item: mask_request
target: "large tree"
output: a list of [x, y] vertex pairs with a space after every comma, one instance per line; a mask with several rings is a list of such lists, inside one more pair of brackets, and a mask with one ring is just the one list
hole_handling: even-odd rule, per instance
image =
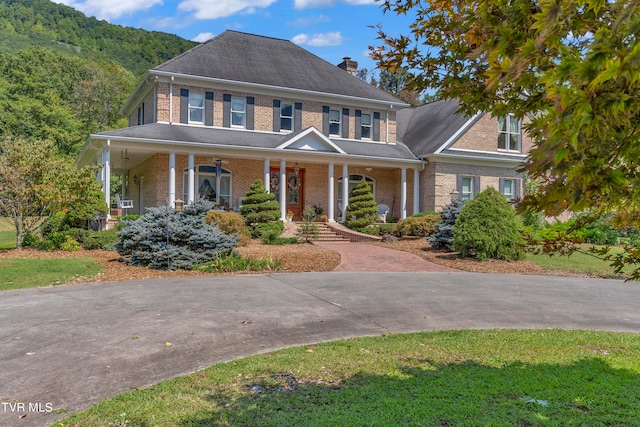
[[498, 117], [511, 113], [517, 117], [530, 119], [525, 128], [536, 144], [525, 166], [529, 174], [541, 180], [538, 193], [528, 196], [523, 205], [553, 215], [565, 210], [576, 211], [590, 208], [599, 212], [614, 211], [618, 222], [637, 225], [640, 220], [640, 46], [640, 0], [482, 0], [395, 0], [382, 2], [385, 12], [415, 15], [415, 22], [408, 30], [408, 35], [392, 36], [379, 27], [379, 38], [385, 43], [372, 49], [380, 67], [392, 71], [407, 68], [412, 71], [411, 84], [414, 89], [438, 88], [440, 98], [459, 98], [464, 113], [487, 111]]
[[15, 226], [17, 247], [21, 247], [26, 235], [37, 230], [43, 218], [60, 210], [73, 209], [73, 219], [83, 215], [87, 218], [99, 212], [106, 212], [107, 206], [104, 201], [100, 202], [101, 194], [99, 184], [95, 178], [95, 171], [90, 168], [79, 169], [74, 166], [71, 158], [59, 154], [53, 142], [42, 140], [29, 141], [23, 138], [7, 138], [0, 142], [0, 215], [6, 217]]

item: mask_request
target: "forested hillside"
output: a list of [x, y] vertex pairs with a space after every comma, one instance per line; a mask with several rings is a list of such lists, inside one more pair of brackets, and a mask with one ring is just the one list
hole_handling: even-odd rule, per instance
[[80, 56], [95, 60], [114, 61], [138, 75], [155, 66], [193, 47], [197, 44], [174, 35], [118, 26], [85, 15], [69, 7], [46, 0], [0, 0], [0, 51], [15, 51], [29, 46], [36, 45], [56, 49], [62, 49]]

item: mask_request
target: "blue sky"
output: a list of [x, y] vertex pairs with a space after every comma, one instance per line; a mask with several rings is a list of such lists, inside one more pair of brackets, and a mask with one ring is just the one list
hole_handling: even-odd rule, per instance
[[379, 44], [376, 30], [368, 27], [382, 24], [385, 31], [392, 34], [407, 34], [412, 18], [398, 16], [391, 12], [384, 14], [379, 2], [375, 0], [149, 0], [143, 1], [121, 0], [53, 0], [74, 8], [86, 14], [115, 24], [175, 34], [186, 39], [203, 42], [228, 29], [290, 40], [333, 64], [338, 64], [347, 56], [358, 62], [360, 68], [374, 69], [376, 64], [368, 56], [368, 46]]

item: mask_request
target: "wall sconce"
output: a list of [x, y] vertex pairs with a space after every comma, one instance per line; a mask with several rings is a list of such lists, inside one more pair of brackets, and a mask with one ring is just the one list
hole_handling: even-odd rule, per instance
[[456, 190], [454, 189], [450, 194], [451, 200], [452, 202], [460, 199], [460, 193]]
[[139, 179], [136, 174], [135, 176], [134, 174], [133, 179], [134, 184], [139, 185], [140, 180]]

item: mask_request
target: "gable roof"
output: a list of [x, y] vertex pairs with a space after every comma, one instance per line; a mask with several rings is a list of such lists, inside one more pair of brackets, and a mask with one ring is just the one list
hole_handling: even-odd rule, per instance
[[398, 140], [403, 142], [416, 156], [422, 157], [436, 152], [469, 122], [478, 116], [472, 118], [458, 113], [459, 103], [457, 99], [452, 100], [442, 100], [414, 108], [401, 109], [397, 114], [397, 121], [398, 125], [397, 134]]
[[156, 67], [152, 71], [180, 74], [239, 82], [244, 82], [269, 86], [333, 94], [385, 102], [396, 105], [407, 105], [400, 100], [369, 84], [287, 40], [279, 39], [227, 30], [223, 33]]

